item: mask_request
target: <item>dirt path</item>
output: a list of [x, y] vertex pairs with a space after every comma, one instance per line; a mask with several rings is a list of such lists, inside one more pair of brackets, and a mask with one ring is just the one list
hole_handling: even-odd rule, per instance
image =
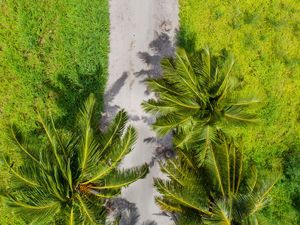
[[[131, 167], [152, 162], [150, 174], [144, 179], [130, 186], [122, 191], [122, 196], [131, 202], [135, 203], [139, 210], [140, 216], [140, 222], [148, 220], [155, 220], [158, 225], [166, 225], [171, 224], [169, 217], [157, 215], [161, 212], [154, 202], [154, 196], [157, 194], [152, 185], [153, 181], [153, 177], [161, 176], [158, 166], [153, 159], [154, 155], [160, 150], [159, 143], [151, 141], [155, 135], [150, 129], [149, 124], [154, 119], [144, 113], [140, 105], [142, 101], [152, 97], [151, 93], [148, 93], [142, 80], [147, 76], [157, 75], [159, 72], [159, 61], [162, 55], [170, 55], [173, 49], [169, 42], [168, 37], [173, 41], [178, 25], [178, 5], [177, 0], [110, 0], [110, 14], [111, 32], [110, 36], [109, 75], [105, 99], [106, 115], [108, 120], [122, 107], [130, 114], [131, 122], [138, 132], [138, 140], [132, 153], [126, 157], [122, 165], [124, 167]], [[158, 152], [165, 155], [156, 157], [164, 157], [173, 153], [163, 152]], [[168, 144], [168, 138], [165, 142]]]

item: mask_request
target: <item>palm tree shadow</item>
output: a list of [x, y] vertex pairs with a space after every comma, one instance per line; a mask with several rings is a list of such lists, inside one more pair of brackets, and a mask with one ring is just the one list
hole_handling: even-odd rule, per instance
[[155, 143], [156, 145], [155, 151], [149, 164], [150, 168], [153, 167], [156, 162], [163, 162], [176, 156], [176, 151], [175, 153], [174, 148], [172, 140], [173, 136], [171, 131], [170, 133], [165, 136], [160, 138], [156, 137], [149, 137], [144, 139], [143, 142], [146, 143]]
[[113, 101], [120, 91], [124, 85], [128, 77], [128, 73], [124, 72], [120, 78], [115, 81], [109, 89], [107, 89], [103, 97], [104, 99], [104, 111], [101, 115], [100, 124], [100, 130], [105, 131], [109, 125], [113, 117], [114, 118], [115, 117], [117, 113], [121, 108], [113, 102]]
[[[106, 206], [114, 210], [115, 214], [114, 213], [114, 218], [118, 218], [119, 220], [119, 225], [159, 225], [154, 221], [150, 221], [150, 220], [140, 223], [139, 224], [139, 219], [140, 215], [137, 206], [133, 203], [123, 198], [116, 198], [109, 201], [108, 201]], [[164, 216], [169, 216], [167, 215], [161, 215]]]
[[168, 34], [163, 32], [161, 33], [156, 32], [156, 39], [154, 40], [149, 44], [149, 48], [155, 53], [151, 54], [147, 52], [138, 52], [138, 57], [146, 64], [151, 68], [146, 70], [142, 69], [134, 74], [138, 77], [147, 77], [156, 78], [161, 76], [162, 71], [161, 67], [160, 62], [164, 57], [172, 57], [174, 56], [175, 48], [169, 35]]
[[96, 96], [95, 114], [94, 118], [98, 121], [94, 121], [98, 125], [102, 107], [102, 99], [104, 87], [102, 73], [103, 75], [103, 70], [102, 65], [98, 64], [93, 72], [89, 73], [81, 73], [79, 67], [76, 68], [76, 74], [75, 78], [71, 77], [67, 74], [59, 74], [56, 82], [48, 80], [45, 81], [45, 84], [52, 94], [58, 107], [63, 110], [63, 115], [57, 118], [55, 122], [56, 123], [67, 129], [74, 127], [76, 120], [77, 115], [80, 109], [91, 92]]
[[181, 48], [184, 48], [186, 52], [190, 53], [195, 52], [196, 48], [196, 34], [191, 32], [190, 32], [183, 27], [182, 27], [179, 32], [178, 32], [176, 37], [177, 39], [177, 46]]

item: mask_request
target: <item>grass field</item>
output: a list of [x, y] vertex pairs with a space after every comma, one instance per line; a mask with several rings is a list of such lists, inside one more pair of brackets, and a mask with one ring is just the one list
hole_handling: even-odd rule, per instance
[[241, 76], [245, 85], [244, 92], [255, 93], [261, 101], [258, 111], [261, 120], [259, 124], [246, 129], [234, 130], [235, 134], [243, 137], [246, 152], [249, 160], [255, 161], [262, 168], [269, 168], [271, 164], [280, 162], [283, 166], [284, 176], [272, 193], [273, 200], [272, 204], [261, 216], [262, 224], [282, 225], [300, 224], [300, 65], [300, 57], [299, 53], [300, 45], [299, 39], [300, 35], [300, 3], [295, 0], [276, 1], [266, 0], [250, 0], [240, 1], [218, 0], [214, 1], [198, 0], [180, 0], [180, 6], [181, 30], [180, 37], [182, 45], [189, 46], [194, 43], [197, 49], [208, 45], [215, 52], [225, 49], [233, 53], [236, 61], [235, 72]]
[[[91, 0], [87, 1], [73, 0], [66, 1], [50, 0], [45, 1], [19, 0], [2, 0], [0, 4], [0, 44], [0, 152], [7, 151], [14, 155], [14, 151], [6, 141], [5, 130], [8, 122], [15, 122], [27, 133], [33, 132], [36, 127], [34, 107], [46, 107], [58, 118], [57, 122], [66, 128], [71, 127], [78, 109], [90, 92], [94, 92], [98, 100], [98, 113], [101, 108], [102, 95], [106, 79], [109, 43], [108, 41], [109, 29], [108, 0]], [[4, 209], [0, 207], [0, 224], [19, 224], [17, 217], [13, 216]], [[7, 173], [3, 169], [0, 160], [0, 178], [4, 185], [7, 180]]]

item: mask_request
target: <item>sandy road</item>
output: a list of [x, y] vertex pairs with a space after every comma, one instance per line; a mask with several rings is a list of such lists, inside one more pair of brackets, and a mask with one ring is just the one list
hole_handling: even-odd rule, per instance
[[[151, 69], [151, 66], [144, 63], [138, 55], [139, 52], [146, 52], [151, 55], [155, 65], [157, 62], [154, 51], [149, 48], [149, 44], [158, 37], [156, 33], [165, 32], [173, 41], [175, 33], [178, 28], [178, 4], [177, 0], [110, 0], [110, 43], [109, 66], [109, 74], [105, 99], [105, 108], [109, 119], [118, 109], [123, 108], [129, 113], [131, 119], [130, 123], [138, 130], [138, 139], [134, 149], [125, 159], [122, 165], [125, 168], [137, 166], [151, 161], [157, 145], [157, 143], [145, 143], [144, 139], [155, 136], [149, 126], [149, 121], [154, 120], [148, 115], [144, 113], [140, 105], [142, 101], [152, 97], [151, 93], [147, 93], [142, 76], [136, 76], [137, 72]], [[157, 163], [151, 169], [150, 173], [146, 178], [131, 185], [122, 191], [122, 197], [136, 204], [139, 210], [140, 216], [140, 221], [155, 220], [160, 225], [166, 225], [171, 224], [170, 219], [164, 216], [156, 215], [161, 212], [154, 202], [154, 197], [157, 193], [153, 187], [153, 177], [161, 176]]]

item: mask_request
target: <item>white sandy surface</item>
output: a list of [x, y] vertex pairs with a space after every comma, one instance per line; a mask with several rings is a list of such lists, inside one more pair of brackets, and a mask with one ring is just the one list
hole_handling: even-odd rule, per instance
[[[152, 52], [147, 45], [156, 38], [155, 32], [167, 32], [172, 39], [178, 27], [178, 4], [177, 0], [110, 0], [110, 44], [109, 67], [109, 76], [107, 85], [107, 89], [111, 88], [116, 81], [126, 72], [128, 76], [123, 86], [110, 102], [106, 102], [107, 105], [116, 105], [126, 110], [130, 115], [136, 118], [130, 122], [138, 131], [138, 139], [134, 149], [125, 159], [122, 165], [125, 168], [137, 166], [151, 161], [155, 148], [155, 144], [150, 144], [144, 143], [144, 139], [156, 135], [151, 130], [148, 124], [141, 120], [143, 116], [149, 117], [149, 115], [145, 114], [140, 105], [142, 101], [153, 96], [145, 94], [146, 89], [145, 85], [141, 82], [142, 78], [133, 75], [143, 69], [148, 69], [144, 62], [137, 55], [138, 52]], [[131, 185], [122, 191], [122, 197], [136, 204], [140, 213], [140, 222], [148, 220], [155, 220], [160, 225], [167, 225], [172, 224], [168, 217], [156, 215], [161, 210], [154, 204], [154, 196], [157, 194], [153, 186], [153, 177], [161, 176], [157, 163], [154, 165], [146, 178]], [[167, 23], [167, 27], [163, 24]]]

